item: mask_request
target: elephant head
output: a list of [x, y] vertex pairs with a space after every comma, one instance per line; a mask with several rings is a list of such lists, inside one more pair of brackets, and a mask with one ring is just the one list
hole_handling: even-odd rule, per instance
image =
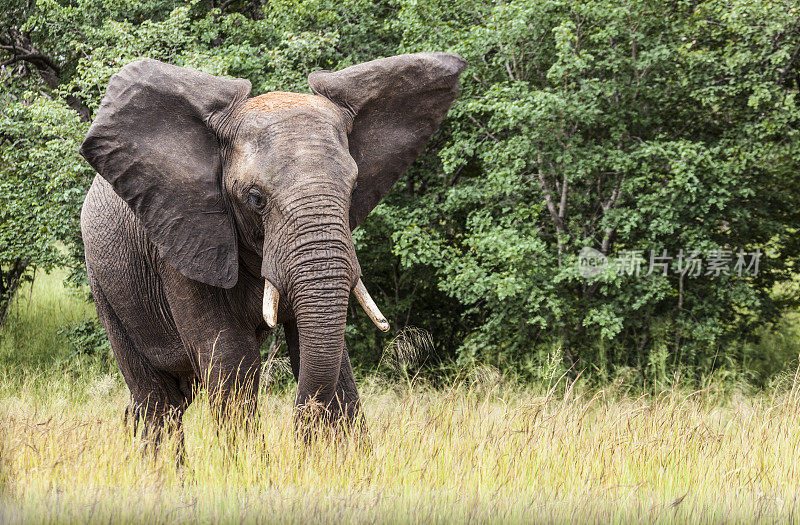
[[279, 309], [296, 322], [300, 347], [299, 394], [326, 403], [333, 396], [342, 356], [347, 306], [351, 290], [381, 330], [389, 327], [364, 287], [350, 231], [372, 210], [421, 151], [445, 115], [458, 90], [458, 78], [466, 63], [458, 56], [439, 53], [422, 53], [375, 60], [335, 72], [317, 71], [308, 76], [313, 94], [274, 92], [248, 99], [251, 86], [246, 79], [225, 79], [147, 59], [131, 63], [111, 78], [105, 97], [80, 152], [129, 205], [163, 260], [188, 278], [217, 287], [233, 288], [248, 260], [264, 280], [263, 318], [271, 328], [279, 321]]

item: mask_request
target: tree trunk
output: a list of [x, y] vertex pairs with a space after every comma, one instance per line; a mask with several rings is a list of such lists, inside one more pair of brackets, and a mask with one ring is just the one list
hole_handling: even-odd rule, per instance
[[21, 284], [29, 262], [25, 259], [17, 258], [8, 270], [0, 270], [0, 328], [2, 328], [6, 317], [9, 311], [16, 293]]

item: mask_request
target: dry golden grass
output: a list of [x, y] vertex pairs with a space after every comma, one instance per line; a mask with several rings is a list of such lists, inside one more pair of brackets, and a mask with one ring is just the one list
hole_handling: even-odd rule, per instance
[[798, 504], [800, 385], [773, 396], [732, 396], [723, 403], [707, 392], [683, 393], [677, 390], [658, 396], [630, 398], [605, 391], [582, 393], [562, 382], [549, 393], [538, 394], [495, 383], [464, 382], [443, 391], [391, 387], [374, 380], [362, 388], [373, 449], [369, 452], [343, 442], [322, 441], [308, 448], [294, 437], [290, 394], [262, 395], [258, 429], [231, 445], [217, 433], [206, 402], [194, 404], [185, 418], [188, 460], [184, 469], [175, 469], [172, 451], [165, 448], [154, 459], [142, 452], [142, 442], [124, 431], [120, 420], [127, 392], [114, 376], [96, 378], [83, 395], [70, 392], [69, 380], [49, 380], [49, 387], [21, 388], [17, 395], [0, 400], [0, 484], [3, 495], [0, 520], [131, 522], [212, 521], [364, 522], [539, 521], [733, 521], [758, 519], [769, 522], [795, 521]]
[[[372, 448], [370, 452], [345, 441], [321, 441], [308, 448], [294, 437], [290, 392], [261, 393], [259, 420], [253, 433], [232, 442], [215, 428], [207, 402], [201, 396], [186, 414], [187, 465], [176, 470], [170, 442], [154, 457], [142, 452], [143, 442], [123, 429], [122, 416], [128, 393], [115, 368], [101, 362], [67, 360], [70, 350], [53, 334], [66, 321], [91, 315], [80, 298], [64, 293], [57, 275], [39, 278], [31, 300], [25, 293], [0, 342], [0, 522], [278, 522], [628, 522], [743, 521], [782, 522], [798, 520], [800, 384], [796, 376], [770, 394], [750, 395], [676, 389], [656, 396], [631, 396], [620, 389], [588, 390], [561, 380], [542, 391], [506, 384], [497, 370], [485, 366], [471, 370], [448, 389], [427, 389], [408, 373], [400, 383], [389, 383], [376, 376], [361, 383]], [[388, 358], [408, 362], [410, 336], [393, 341]], [[267, 367], [271, 377], [285, 372], [285, 364], [278, 360]]]

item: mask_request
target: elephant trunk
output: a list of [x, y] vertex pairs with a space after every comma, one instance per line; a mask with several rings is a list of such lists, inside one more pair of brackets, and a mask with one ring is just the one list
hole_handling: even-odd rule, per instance
[[340, 280], [318, 283], [310, 290], [301, 294], [292, 301], [295, 312], [298, 335], [300, 362], [296, 403], [299, 406], [319, 404], [326, 409], [333, 402], [337, 389], [345, 344], [344, 339], [349, 290]]
[[[329, 209], [322, 213], [318, 207], [307, 206], [290, 215], [291, 221], [292, 241], [288, 243], [280, 264], [283, 268], [282, 282], [286, 300], [293, 312], [298, 332], [299, 354], [299, 366], [297, 406], [319, 405], [328, 408], [335, 396], [345, 347], [344, 336], [350, 292], [361, 274], [344, 210]], [[265, 318], [272, 295], [268, 284], [265, 293]]]

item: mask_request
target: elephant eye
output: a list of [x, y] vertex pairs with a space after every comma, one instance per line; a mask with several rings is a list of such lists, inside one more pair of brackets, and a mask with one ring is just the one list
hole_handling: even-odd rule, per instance
[[248, 191], [247, 198], [248, 203], [253, 209], [258, 210], [263, 209], [266, 204], [266, 200], [262, 192], [258, 188], [254, 187]]

